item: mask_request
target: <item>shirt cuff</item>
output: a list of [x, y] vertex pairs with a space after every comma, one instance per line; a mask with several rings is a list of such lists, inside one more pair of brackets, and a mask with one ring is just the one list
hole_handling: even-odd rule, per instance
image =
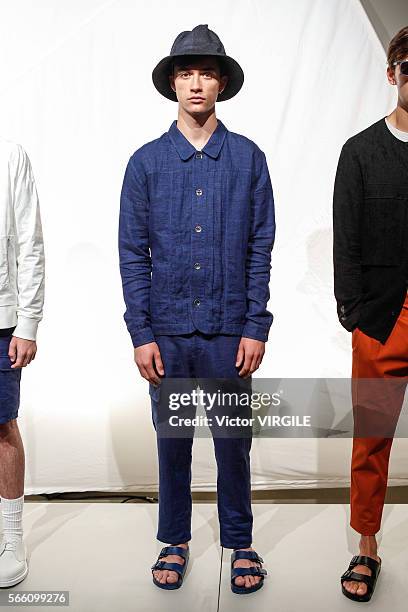
[[17, 324], [12, 334], [13, 336], [24, 339], [36, 341], [38, 323], [39, 325], [39, 320], [18, 315]]
[[256, 324], [249, 320], [245, 325], [241, 336], [265, 342], [268, 340], [269, 328], [262, 327]]
[[130, 330], [130, 333], [134, 348], [150, 342], [155, 342], [155, 338], [152, 329], [149, 327], [147, 327], [134, 332]]

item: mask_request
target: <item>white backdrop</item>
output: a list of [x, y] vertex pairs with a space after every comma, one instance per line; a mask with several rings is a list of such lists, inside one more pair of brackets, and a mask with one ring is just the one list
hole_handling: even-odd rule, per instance
[[[276, 201], [277, 236], [273, 256], [270, 305], [275, 319], [259, 377], [289, 377], [348, 376], [351, 368], [351, 336], [338, 324], [332, 287], [331, 214], [333, 180], [341, 144], [349, 137], [388, 113], [395, 106], [395, 91], [385, 79], [386, 56], [358, 0], [209, 0], [200, 8], [189, 1], [81, 0], [15, 0], [3, 3], [0, 24], [0, 135], [23, 144], [31, 159], [40, 196], [46, 252], [46, 304], [38, 338], [37, 360], [23, 371], [20, 424], [27, 454], [26, 493], [92, 490], [153, 490], [157, 488], [156, 442], [151, 422], [147, 381], [141, 379], [134, 364], [132, 347], [122, 318], [124, 310], [117, 257], [117, 225], [120, 188], [127, 159], [136, 148], [162, 134], [177, 116], [177, 105], [158, 95], [150, 79], [153, 66], [168, 53], [176, 34], [205, 22], [220, 35], [228, 54], [237, 58], [245, 72], [245, 86], [233, 100], [217, 104], [217, 114], [229, 129], [253, 138], [267, 155]], [[271, 440], [254, 440], [252, 456], [253, 488], [344, 485], [348, 483], [351, 440]], [[195, 489], [213, 489], [216, 478], [211, 440], [195, 440], [193, 476]], [[390, 483], [407, 484], [407, 445], [404, 439], [394, 441]]]

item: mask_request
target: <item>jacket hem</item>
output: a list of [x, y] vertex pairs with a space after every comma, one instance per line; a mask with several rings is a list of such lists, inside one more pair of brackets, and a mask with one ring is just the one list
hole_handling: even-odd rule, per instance
[[224, 323], [219, 324], [205, 325], [206, 324], [195, 325], [187, 323], [159, 324], [152, 324], [153, 333], [157, 335], [174, 335], [191, 333], [196, 330], [208, 334], [219, 334], [242, 335], [244, 324], [228, 323]]
[[16, 326], [17, 324], [17, 305], [2, 305], [0, 308], [0, 328], [3, 329]]

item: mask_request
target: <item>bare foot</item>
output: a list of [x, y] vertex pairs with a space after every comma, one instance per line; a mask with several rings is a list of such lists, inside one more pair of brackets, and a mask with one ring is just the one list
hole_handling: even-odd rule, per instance
[[[179, 579], [179, 575], [176, 571], [168, 570], [153, 570], [153, 574], [157, 581], [163, 584], [167, 583], [172, 584], [177, 583]], [[185, 561], [184, 558], [178, 555], [168, 555], [163, 557], [159, 560], [168, 563], [177, 563], [183, 566]], [[188, 543], [184, 543], [182, 544], [172, 544], [169, 546], [178, 546], [187, 549], [188, 547]]]
[[[258, 576], [247, 575], [243, 576], [239, 576], [235, 578], [235, 585], [239, 587], [244, 587], [249, 588], [259, 583], [262, 577]], [[259, 567], [259, 564], [254, 561], [247, 559], [238, 559], [233, 563], [233, 567], [236, 568], [240, 567], [242, 568], [255, 567]], [[252, 551], [255, 549], [251, 548], [237, 549], [233, 549], [236, 550]]]
[[[379, 562], [380, 560], [377, 554], [377, 544], [375, 536], [363, 536], [362, 534], [360, 542], [360, 555], [368, 556]], [[357, 581], [344, 581], [343, 584], [346, 590], [351, 593], [360, 596], [367, 594], [367, 586], [365, 583]], [[353, 569], [354, 572], [370, 576], [372, 572], [369, 568], [363, 565], [356, 565]]]

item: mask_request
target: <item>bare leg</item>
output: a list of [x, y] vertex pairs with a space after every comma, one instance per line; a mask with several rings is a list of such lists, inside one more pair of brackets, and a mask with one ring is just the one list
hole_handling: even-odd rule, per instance
[[4, 424], [0, 424], [0, 495], [5, 498], [10, 499], [14, 499], [23, 495], [24, 489], [25, 456], [24, 449], [16, 418]]
[[22, 581], [26, 576], [28, 572], [27, 555], [22, 536], [22, 516], [23, 512], [25, 456], [22, 442], [16, 419], [14, 419], [4, 424], [0, 424], [0, 477], [1, 515], [3, 526], [3, 536], [1, 544], [0, 561], [0, 586], [8, 588]]

